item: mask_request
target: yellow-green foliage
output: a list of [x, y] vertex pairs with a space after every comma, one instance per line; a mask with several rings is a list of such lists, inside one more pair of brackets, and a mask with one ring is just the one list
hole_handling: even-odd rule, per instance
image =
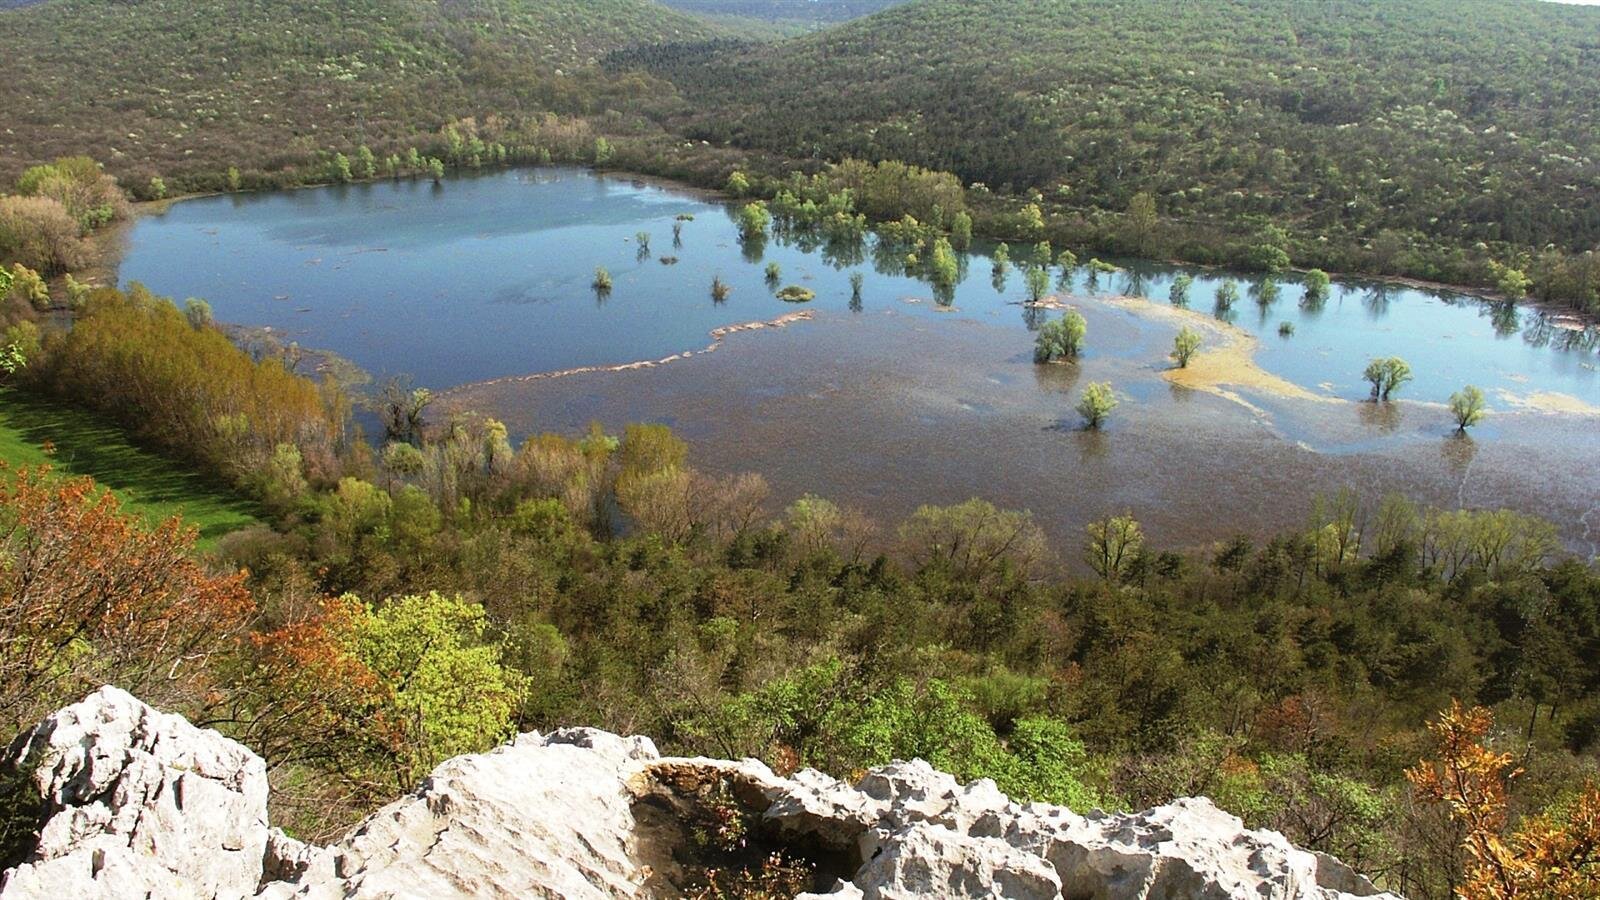
[[387, 691], [382, 717], [402, 734], [397, 760], [400, 782], [409, 784], [443, 760], [459, 754], [486, 750], [512, 733], [514, 717], [529, 686], [526, 677], [502, 664], [504, 645], [489, 638], [484, 608], [461, 598], [433, 593], [397, 597], [356, 617], [347, 634], [349, 652], [374, 674]]
[[216, 329], [196, 329], [172, 303], [136, 285], [126, 294], [108, 288], [92, 292], [72, 330], [50, 335], [45, 342], [43, 365], [29, 368], [39, 386], [47, 386], [122, 423], [136, 435], [174, 454], [200, 463], [210, 471], [240, 479], [255, 473], [281, 445], [295, 446], [310, 466], [332, 453], [337, 435], [318, 384], [290, 373], [277, 358], [254, 360]]

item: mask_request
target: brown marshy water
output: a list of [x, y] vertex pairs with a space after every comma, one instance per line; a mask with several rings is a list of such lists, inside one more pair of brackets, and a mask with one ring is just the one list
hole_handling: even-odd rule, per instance
[[[1155, 541], [1170, 546], [1199, 547], [1237, 532], [1260, 534], [1304, 523], [1315, 497], [1349, 487], [1374, 502], [1391, 490], [1433, 506], [1508, 507], [1549, 517], [1574, 549], [1597, 552], [1583, 518], [1600, 500], [1600, 476], [1592, 462], [1596, 420], [1528, 412], [1497, 414], [1492, 438], [1456, 438], [1446, 410], [1432, 404], [1306, 401], [1236, 388], [1245, 403], [1161, 380], [1169, 364], [1160, 351], [1044, 367], [1033, 364], [1029, 336], [977, 322], [927, 322], [892, 309], [858, 313], [829, 313], [787, 330], [732, 336], [718, 353], [671, 366], [555, 380], [458, 388], [449, 401], [504, 416], [513, 432], [576, 431], [595, 419], [614, 429], [633, 421], [666, 422], [692, 442], [696, 465], [720, 473], [756, 471], [768, 478], [780, 503], [812, 491], [866, 510], [888, 524], [924, 503], [952, 503], [980, 495], [1002, 506], [1030, 509], [1058, 542], [1074, 542], [1086, 523], [1107, 513], [1133, 511]], [[1082, 383], [1112, 380], [1122, 401], [1103, 431], [1085, 432], [1073, 407]], [[1093, 332], [1098, 340], [1138, 339], [1136, 326], [1122, 334], [1106, 320]]]

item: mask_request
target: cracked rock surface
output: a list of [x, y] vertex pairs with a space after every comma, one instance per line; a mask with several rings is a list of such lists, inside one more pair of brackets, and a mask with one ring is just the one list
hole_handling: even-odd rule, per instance
[[57, 900], [82, 897], [241, 898], [674, 897], [691, 819], [712, 794], [730, 798], [757, 822], [762, 845], [814, 863], [819, 876], [814, 898], [1004, 897], [1079, 900], [1232, 899], [1331, 900], [1380, 895], [1364, 877], [1330, 857], [1296, 848], [1276, 832], [1250, 830], [1204, 798], [1188, 798], [1136, 814], [1077, 813], [1061, 807], [1013, 802], [986, 780], [966, 785], [918, 760], [873, 769], [854, 785], [808, 770], [782, 778], [758, 761], [661, 758], [648, 738], [625, 738], [588, 728], [525, 735], [491, 752], [446, 760], [412, 793], [378, 810], [329, 846], [306, 845], [268, 826], [266, 764], [243, 746], [108, 687], [58, 712], [18, 738], [4, 760], [38, 796], [38, 843], [26, 861], [0, 875], [0, 897]]

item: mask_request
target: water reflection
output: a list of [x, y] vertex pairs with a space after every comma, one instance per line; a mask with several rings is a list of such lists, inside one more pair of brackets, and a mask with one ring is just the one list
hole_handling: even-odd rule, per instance
[[1121, 290], [1122, 295], [1134, 297], [1147, 297], [1146, 290], [1147, 275], [1140, 269], [1127, 269]]
[[1361, 402], [1354, 404], [1362, 424], [1370, 429], [1375, 429], [1381, 433], [1388, 434], [1397, 431], [1404, 417], [1403, 404], [1394, 402]]
[[1369, 317], [1374, 321], [1382, 319], [1389, 314], [1392, 298], [1392, 292], [1390, 287], [1384, 284], [1372, 284], [1365, 289], [1362, 298], [1362, 303]]

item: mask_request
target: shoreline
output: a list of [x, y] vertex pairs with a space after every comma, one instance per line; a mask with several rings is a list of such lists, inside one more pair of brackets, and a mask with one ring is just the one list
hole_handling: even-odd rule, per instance
[[715, 352], [729, 335], [753, 331], [784, 328], [797, 323], [813, 321], [817, 314], [812, 309], [784, 314], [773, 319], [752, 321], [717, 327], [707, 333], [713, 340], [704, 348], [686, 350], [657, 359], [635, 361], [626, 363], [582, 366], [563, 369], [500, 377], [461, 384], [437, 392], [436, 397], [443, 399], [469, 391], [506, 385], [564, 378], [588, 374], [613, 373], [656, 368], [678, 361]]

